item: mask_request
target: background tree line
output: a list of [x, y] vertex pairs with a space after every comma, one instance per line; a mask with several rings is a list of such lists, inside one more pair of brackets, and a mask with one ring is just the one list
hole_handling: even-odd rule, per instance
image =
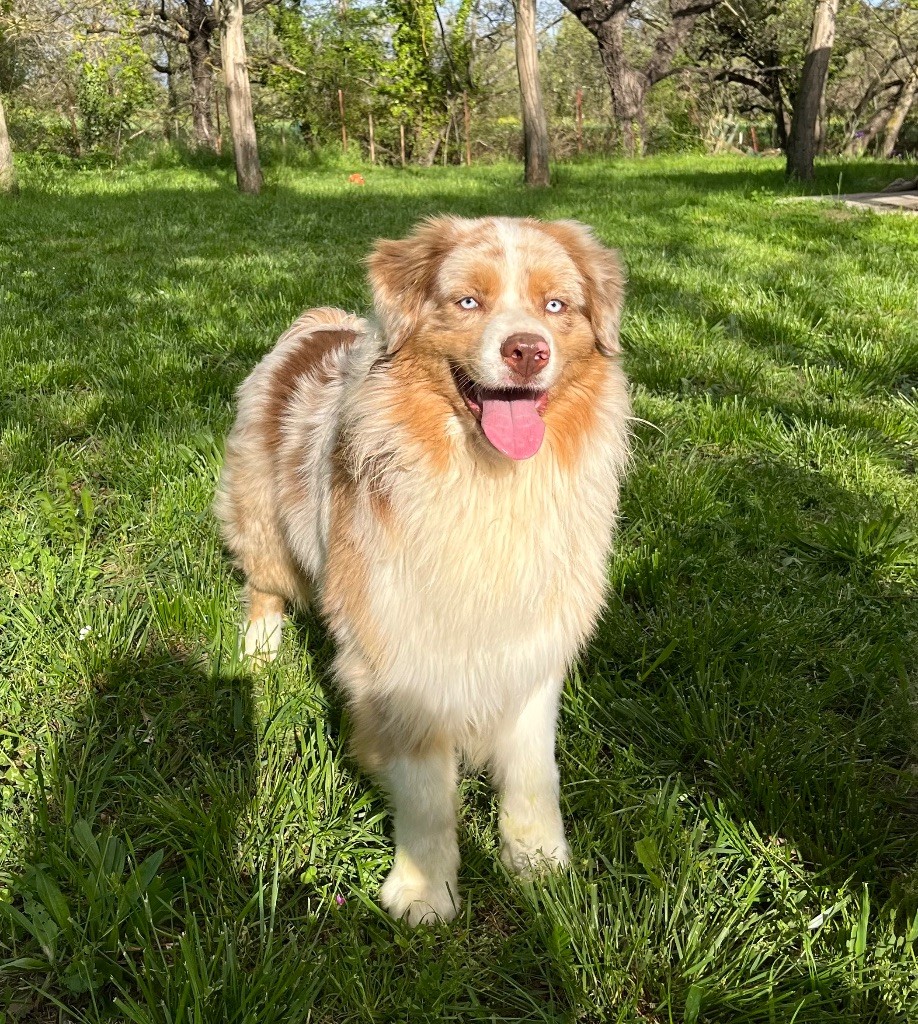
[[[426, 164], [521, 157], [527, 137], [554, 159], [590, 154], [735, 150], [788, 152], [790, 173], [804, 177], [818, 153], [895, 155], [918, 147], [918, 5], [915, 0], [541, 0], [380, 0], [0, 0], [0, 168], [4, 147], [80, 157], [98, 151], [118, 157], [125, 147], [167, 142], [210, 153], [234, 143], [241, 187], [258, 190], [256, 135], [263, 146], [345, 150], [350, 158]], [[528, 118], [541, 115], [548, 131], [524, 133], [520, 92]], [[530, 49], [539, 67], [526, 69]], [[527, 160], [538, 157], [527, 141]]]

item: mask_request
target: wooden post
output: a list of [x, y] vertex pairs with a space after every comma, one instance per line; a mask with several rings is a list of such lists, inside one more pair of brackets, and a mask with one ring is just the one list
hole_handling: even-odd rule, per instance
[[369, 132], [369, 151], [371, 163], [375, 164], [375, 150], [374, 127], [373, 116], [371, 111], [368, 116]]
[[472, 162], [471, 152], [470, 131], [470, 113], [467, 92], [463, 92], [463, 109], [465, 142], [465, 148], [466, 166], [471, 166]]
[[753, 150], [757, 155], [759, 152], [759, 144], [755, 127], [751, 125], [750, 128], [750, 133]]
[[583, 136], [582, 131], [583, 127], [582, 104], [582, 96], [583, 92], [582, 87], [578, 87], [576, 91], [576, 119], [577, 141], [577, 150], [578, 154], [582, 153], [583, 143]]
[[345, 119], [343, 92], [339, 87], [338, 92], [339, 109], [341, 122], [341, 130], [343, 151], [347, 154], [348, 148], [348, 140]]
[[216, 119], [216, 135], [214, 141], [214, 145], [215, 151], [218, 155], [222, 154], [222, 129], [220, 109], [220, 100], [219, 89], [214, 93], [214, 107]]
[[405, 129], [403, 123], [400, 127], [400, 146], [401, 164], [403, 168], [406, 164], [405, 145]]

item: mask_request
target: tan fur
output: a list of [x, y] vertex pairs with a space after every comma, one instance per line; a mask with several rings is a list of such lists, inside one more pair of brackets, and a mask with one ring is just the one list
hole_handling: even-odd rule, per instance
[[272, 614], [284, 614], [284, 598], [274, 593], [262, 591], [249, 584], [247, 588], [247, 612], [250, 619], [260, 619]]
[[[304, 313], [242, 386], [216, 505], [226, 541], [248, 579], [249, 604], [245, 648], [259, 658], [277, 653], [281, 604], [313, 594], [337, 642], [336, 674], [350, 702], [354, 753], [389, 789], [395, 809], [396, 860], [380, 898], [393, 913], [415, 922], [455, 913], [455, 774], [458, 755], [489, 765], [501, 796], [505, 862], [514, 870], [567, 861], [553, 756], [554, 724], [561, 682], [601, 612], [619, 484], [627, 460], [629, 401], [617, 354], [624, 277], [617, 256], [574, 222], [442, 217], [423, 222], [406, 240], [378, 242], [368, 262], [379, 326], [330, 308]], [[543, 394], [544, 443], [534, 456], [517, 462], [495, 449], [456, 380], [490, 391], [516, 386], [500, 352], [502, 339], [519, 332], [545, 340], [551, 357], [533, 386]], [[466, 295], [476, 298], [474, 309], [459, 305]]]
[[323, 363], [324, 356], [340, 348], [349, 346], [355, 340], [356, 332], [337, 329], [315, 331], [289, 352], [272, 374], [269, 399], [264, 414], [265, 435], [268, 448], [273, 452], [280, 446], [284, 418], [300, 380], [305, 376], [311, 376], [317, 385], [327, 384], [330, 380], [329, 370]]

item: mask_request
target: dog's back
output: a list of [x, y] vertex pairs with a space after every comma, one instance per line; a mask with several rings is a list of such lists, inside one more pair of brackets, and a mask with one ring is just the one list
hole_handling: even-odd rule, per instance
[[221, 524], [225, 544], [246, 576], [250, 621], [257, 625], [246, 633], [245, 654], [272, 656], [279, 641], [283, 606], [278, 597], [293, 605], [307, 602], [323, 569], [329, 518], [330, 460], [339, 430], [346, 380], [358, 349], [374, 358], [377, 348], [365, 320], [338, 309], [320, 308], [303, 313], [248, 376], [237, 392], [238, 416], [226, 443], [225, 457], [214, 509]]

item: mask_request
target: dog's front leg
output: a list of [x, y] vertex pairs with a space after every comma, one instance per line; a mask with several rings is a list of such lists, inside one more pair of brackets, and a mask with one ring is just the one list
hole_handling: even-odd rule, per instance
[[443, 743], [418, 753], [398, 756], [391, 759], [382, 771], [382, 780], [390, 796], [394, 815], [395, 853], [393, 866], [380, 891], [380, 902], [395, 918], [404, 918], [412, 925], [452, 920], [458, 909], [457, 877], [459, 856], [456, 832], [457, 767], [455, 750], [449, 743]]
[[507, 720], [494, 736], [490, 758], [493, 777], [500, 799], [501, 858], [508, 870], [525, 875], [543, 868], [566, 865], [570, 857], [559, 806], [559, 775], [555, 760], [555, 739], [561, 682], [546, 684], [529, 699], [515, 720]]

